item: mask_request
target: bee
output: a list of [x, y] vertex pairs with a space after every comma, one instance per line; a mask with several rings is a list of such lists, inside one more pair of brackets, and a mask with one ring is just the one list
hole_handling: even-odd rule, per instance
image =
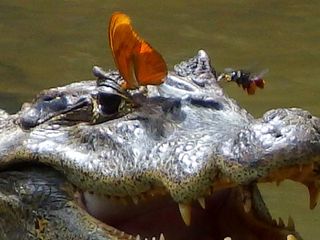
[[227, 71], [220, 74], [219, 75], [217, 79], [219, 81], [235, 82], [240, 86], [250, 95], [256, 94], [255, 93], [257, 87], [261, 89], [263, 89], [265, 84], [265, 80], [262, 79], [263, 74], [266, 73], [267, 69], [258, 75], [255, 75], [250, 72], [243, 70], [227, 70]]

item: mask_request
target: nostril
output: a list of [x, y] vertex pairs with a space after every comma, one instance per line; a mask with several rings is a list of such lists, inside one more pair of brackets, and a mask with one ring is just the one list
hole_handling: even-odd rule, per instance
[[36, 109], [32, 108], [22, 114], [19, 119], [20, 125], [24, 130], [27, 130], [34, 127], [38, 124], [39, 116], [39, 111]]
[[282, 135], [279, 131], [279, 133], [276, 133], [275, 138], [279, 138], [283, 136]]

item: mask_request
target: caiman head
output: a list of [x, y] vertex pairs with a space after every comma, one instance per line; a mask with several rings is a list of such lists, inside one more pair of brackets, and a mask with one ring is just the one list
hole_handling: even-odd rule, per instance
[[165, 82], [158, 86], [148, 86], [133, 90], [125, 90], [120, 87], [122, 79], [116, 71], [105, 72], [95, 66], [94, 71], [99, 80], [78, 83], [43, 91], [32, 103], [24, 105], [20, 112], [14, 115], [8, 115], [3, 112], [0, 119], [0, 226], [2, 239], [164, 239], [170, 240], [205, 239], [276, 240], [301, 239], [290, 217], [287, 227], [282, 220], [278, 222], [273, 219], [264, 203], [257, 186], [258, 182], [279, 182], [285, 179], [291, 179], [307, 186], [310, 193], [310, 207], [315, 207], [319, 188], [320, 152], [320, 119], [303, 110], [295, 108], [270, 110], [257, 120], [226, 95], [218, 84], [215, 72], [206, 53], [201, 50], [195, 57], [179, 64], [169, 73]]

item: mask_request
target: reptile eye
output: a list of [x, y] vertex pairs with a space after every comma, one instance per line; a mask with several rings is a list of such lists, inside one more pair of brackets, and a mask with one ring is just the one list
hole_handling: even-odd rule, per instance
[[100, 92], [97, 97], [98, 97], [99, 108], [104, 115], [112, 115], [118, 113], [122, 103], [123, 103], [124, 99], [120, 96], [115, 94], [107, 93]]

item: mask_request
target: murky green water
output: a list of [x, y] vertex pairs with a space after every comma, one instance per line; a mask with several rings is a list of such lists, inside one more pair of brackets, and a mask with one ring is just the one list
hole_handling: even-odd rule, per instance
[[[319, 1], [229, 1], [115, 1], [99, 0], [83, 1], [78, 0], [60, 1], [52, 1], [0, 0], [0, 107], [12, 112], [18, 110], [22, 102], [28, 101], [41, 89], [92, 78], [91, 69], [93, 65], [100, 65], [107, 69], [114, 67], [106, 38], [107, 19], [113, 11], [123, 11], [130, 15], [136, 28], [144, 38], [163, 54], [170, 69], [176, 63], [195, 54], [199, 48], [205, 49], [213, 59], [214, 66], [219, 70], [229, 67], [243, 67], [258, 72], [268, 68], [266, 89], [257, 93], [253, 98], [248, 96], [235, 86], [227, 86], [225, 90], [257, 117], [270, 108], [295, 106], [307, 109], [320, 117], [319, 97], [320, 85], [320, 47], [319, 43], [320, 33]], [[319, 239], [320, 231], [320, 209], [310, 212], [308, 208], [306, 189], [295, 184], [286, 183], [279, 188], [266, 185], [261, 187], [274, 216], [281, 216], [286, 219], [289, 214], [294, 217], [298, 229], [307, 240]]]

